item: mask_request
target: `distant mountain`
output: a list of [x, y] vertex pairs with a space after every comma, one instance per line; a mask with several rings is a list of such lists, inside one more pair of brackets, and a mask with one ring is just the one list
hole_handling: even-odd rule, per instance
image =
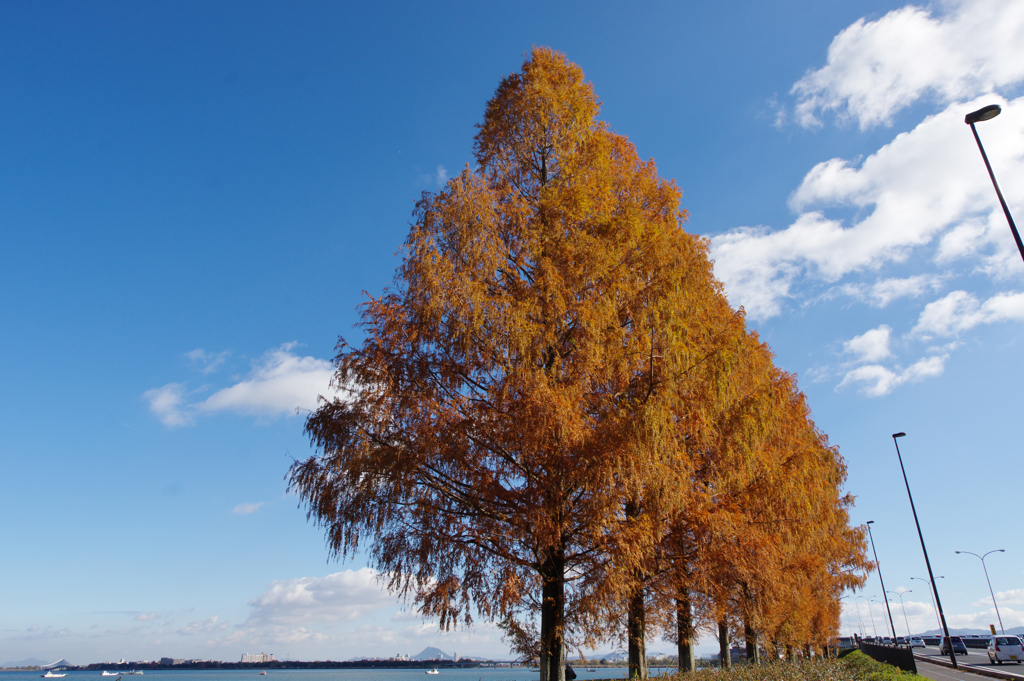
[[452, 660], [454, 659], [453, 655], [449, 655], [435, 647], [427, 647], [418, 654], [411, 658], [419, 661], [424, 660], [438, 659], [439, 660]]
[[[987, 629], [950, 628], [950, 635], [955, 636], [975, 635], [986, 636], [990, 636], [991, 632]], [[1019, 626], [1006, 630], [1006, 635], [1024, 635], [1024, 626]], [[936, 629], [926, 631], [921, 634], [915, 634], [915, 636], [923, 635], [932, 636], [943, 636], [941, 630]]]
[[48, 664], [46, 661], [35, 658], [29, 658], [19, 661], [12, 661], [6, 662], [1, 666], [9, 668], [16, 667], [25, 667], [36, 666], [40, 667]]

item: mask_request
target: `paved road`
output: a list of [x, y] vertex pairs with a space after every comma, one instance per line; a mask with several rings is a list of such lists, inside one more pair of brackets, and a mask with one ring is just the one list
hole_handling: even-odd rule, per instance
[[[968, 648], [968, 656], [957, 655], [958, 664], [964, 667], [981, 667], [996, 670], [1024, 678], [1024, 664], [1017, 664], [1005, 662], [1001, 665], [990, 663], [986, 651], [981, 649]], [[916, 655], [932, 656], [948, 662], [948, 655], [940, 655], [937, 646], [929, 646], [923, 649], [919, 648], [915, 649]], [[930, 671], [936, 668], [928, 664], [925, 668]], [[951, 674], [954, 670], [944, 670], [946, 674]], [[931, 678], [938, 678], [937, 676], [925, 675]], [[919, 665], [919, 673], [922, 665]]]

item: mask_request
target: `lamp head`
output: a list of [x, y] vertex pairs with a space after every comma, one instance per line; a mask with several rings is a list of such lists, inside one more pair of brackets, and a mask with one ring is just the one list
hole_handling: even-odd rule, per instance
[[872, 521], [867, 521], [867, 523], [865, 524], [869, 525], [874, 524], [875, 521], [871, 520]]
[[965, 124], [971, 124], [989, 120], [997, 116], [1001, 113], [1001, 109], [999, 105], [992, 104], [984, 107], [976, 111], [970, 113], [965, 116]]
[[905, 437], [907, 433], [903, 432], [899, 432], [892, 435], [893, 438]]
[[955, 551], [955, 554], [959, 554], [963, 552], [960, 551], [959, 550]]

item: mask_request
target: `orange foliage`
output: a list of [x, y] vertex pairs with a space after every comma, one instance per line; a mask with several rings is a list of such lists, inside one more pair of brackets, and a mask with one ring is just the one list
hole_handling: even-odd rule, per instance
[[[599, 102], [579, 68], [554, 51], [537, 47], [518, 72], [503, 79], [475, 136], [477, 165], [418, 202], [394, 288], [361, 308], [364, 339], [358, 347], [340, 339], [335, 360], [338, 398], [323, 401], [306, 425], [317, 454], [292, 466], [291, 482], [338, 558], [368, 546], [368, 555], [396, 590], [409, 596], [445, 628], [479, 615], [502, 624], [521, 651], [540, 653], [543, 681], [562, 681], [566, 641], [587, 644], [616, 630], [613, 616], [625, 593], [642, 614], [648, 593], [670, 598], [687, 588], [721, 611], [741, 581], [760, 596], [781, 585], [786, 594], [759, 598], [758, 617], [778, 630], [776, 614], [804, 584], [792, 574], [821, 575], [808, 558], [821, 555], [828, 542], [778, 528], [787, 516], [830, 520], [826, 533], [844, 530], [845, 516], [822, 501], [842, 483], [841, 463], [813, 429], [790, 378], [772, 369], [769, 351], [746, 331], [742, 314], [732, 311], [711, 271], [706, 241], [682, 231], [681, 191], [638, 156], [631, 143], [598, 120]], [[757, 580], [759, 565], [771, 565], [772, 583]]]

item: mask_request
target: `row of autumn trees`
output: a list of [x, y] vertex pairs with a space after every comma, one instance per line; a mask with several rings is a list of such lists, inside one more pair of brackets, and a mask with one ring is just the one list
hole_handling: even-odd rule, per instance
[[839, 593], [862, 582], [866, 567], [862, 530], [849, 527], [844, 462], [814, 424], [793, 376], [773, 367], [771, 352], [730, 306], [713, 274], [705, 240], [682, 231], [681, 191], [640, 158], [631, 143], [597, 119], [600, 104], [581, 70], [558, 53], [537, 47], [518, 72], [502, 80], [475, 138], [476, 170], [467, 169], [418, 203], [394, 289], [362, 305], [363, 342], [358, 348], [339, 340], [334, 383], [341, 395], [322, 402], [306, 423], [317, 454], [292, 466], [291, 483], [339, 558], [364, 549], [394, 589], [412, 597], [424, 616], [437, 617], [444, 628], [480, 617], [500, 623], [514, 648], [541, 661], [541, 681], [563, 681], [566, 648], [590, 649], [607, 640], [626, 641], [632, 676], [646, 676], [645, 638], [655, 635], [677, 640], [681, 668], [692, 668], [695, 631], [742, 632], [751, 655], [761, 645], [819, 645], [839, 629]]

